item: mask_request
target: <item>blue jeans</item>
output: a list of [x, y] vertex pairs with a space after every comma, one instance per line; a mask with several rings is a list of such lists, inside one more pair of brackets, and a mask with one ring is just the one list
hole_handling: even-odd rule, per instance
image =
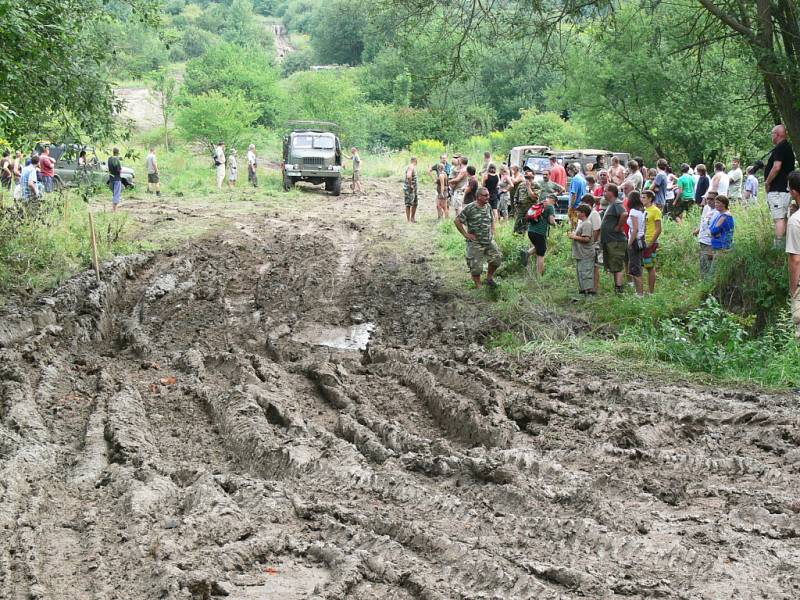
[[122, 193], [123, 185], [121, 180], [113, 180], [112, 183], [112, 202], [114, 206], [120, 203]]
[[45, 192], [49, 193], [53, 191], [53, 176], [47, 176], [41, 175], [41, 182], [43, 186]]

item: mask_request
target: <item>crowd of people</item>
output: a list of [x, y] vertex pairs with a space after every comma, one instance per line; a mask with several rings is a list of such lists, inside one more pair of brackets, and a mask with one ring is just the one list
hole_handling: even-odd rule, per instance
[[[521, 262], [532, 269], [537, 275], [543, 275], [550, 228], [558, 224], [556, 207], [566, 205], [579, 294], [590, 296], [599, 293], [601, 268], [610, 273], [616, 294], [624, 294], [626, 277], [639, 298], [656, 289], [658, 257], [665, 217], [681, 225], [688, 210], [701, 210], [699, 226], [693, 232], [697, 238], [699, 269], [704, 278], [712, 273], [715, 261], [733, 247], [736, 224], [731, 205], [751, 206], [758, 200], [760, 183], [757, 174], [763, 167], [766, 199], [774, 224], [774, 247], [784, 248], [789, 256], [789, 275], [793, 317], [800, 339], [800, 210], [800, 171], [795, 171], [795, 156], [784, 126], [776, 125], [770, 134], [774, 146], [765, 165], [761, 160], [743, 170], [738, 156], [732, 159], [730, 169], [716, 161], [710, 173], [704, 164], [683, 164], [674, 171], [663, 157], [650, 169], [640, 156], [623, 165], [615, 156], [610, 165], [573, 163], [562, 166], [554, 155], [539, 182], [528, 166], [494, 164], [488, 151], [479, 172], [466, 156], [455, 155], [451, 162], [445, 154], [428, 170], [435, 184], [437, 219], [447, 219], [454, 213], [456, 227], [466, 242], [466, 262], [476, 287], [497, 285], [493, 277], [504, 257], [495, 239], [498, 223], [512, 218], [514, 234], [527, 234], [531, 247], [521, 252]], [[407, 219], [414, 223], [418, 201], [417, 159], [413, 157], [405, 173], [404, 186]], [[489, 266], [482, 281], [485, 263]]]

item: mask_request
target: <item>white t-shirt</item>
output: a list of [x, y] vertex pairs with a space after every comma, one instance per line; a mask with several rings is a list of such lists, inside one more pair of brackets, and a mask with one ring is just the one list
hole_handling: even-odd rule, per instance
[[217, 146], [215, 150], [215, 157], [218, 164], [217, 166], [224, 166], [226, 162], [225, 154], [223, 149], [221, 146]]
[[714, 218], [719, 213], [716, 209], [711, 207], [709, 204], [704, 205], [699, 228], [698, 239], [699, 243], [711, 246], [712, 238], [710, 231], [710, 225]]
[[256, 156], [254, 152], [250, 150], [248, 150], [247, 155], [247, 159], [248, 165], [252, 165], [251, 166], [256, 164]]
[[719, 183], [717, 189], [718, 195], [722, 195], [727, 196], [729, 191], [730, 181], [729, 175], [723, 172], [720, 174]]
[[788, 219], [786, 237], [786, 252], [792, 254], [800, 254], [800, 210], [798, 210]]
[[629, 228], [629, 239], [633, 234], [633, 218], [637, 218], [638, 232], [635, 237], [638, 239], [643, 238], [645, 234], [645, 223], [646, 221], [644, 212], [634, 209], [630, 209], [627, 224]]

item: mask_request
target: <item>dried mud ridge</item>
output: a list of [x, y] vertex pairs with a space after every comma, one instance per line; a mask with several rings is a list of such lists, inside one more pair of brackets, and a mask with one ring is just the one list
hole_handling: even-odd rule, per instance
[[[3, 317], [0, 332], [0, 597], [12, 599], [301, 598], [337, 599], [554, 598], [797, 598], [800, 594], [800, 410], [789, 398], [648, 385], [613, 374], [584, 374], [580, 366], [516, 361], [481, 348], [478, 307], [444, 289], [425, 261], [379, 251], [371, 231], [349, 221], [333, 226], [313, 221], [303, 227], [275, 223], [187, 246], [171, 255], [129, 257], [104, 265], [101, 286], [83, 274], [37, 305]], [[319, 346], [327, 328], [375, 324], [366, 351]]]

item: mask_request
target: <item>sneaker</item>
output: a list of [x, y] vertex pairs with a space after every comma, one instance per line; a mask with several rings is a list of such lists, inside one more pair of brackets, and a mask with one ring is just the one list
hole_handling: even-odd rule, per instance
[[527, 267], [529, 262], [529, 255], [528, 251], [523, 249], [524, 250], [520, 250], [520, 259], [522, 263], [523, 267]]
[[491, 288], [497, 288], [497, 284], [498, 285], [493, 279], [486, 279], [484, 282], [486, 286], [490, 287]]
[[624, 292], [624, 286], [616, 286], [615, 284], [615, 292], [618, 294], [623, 294]]

